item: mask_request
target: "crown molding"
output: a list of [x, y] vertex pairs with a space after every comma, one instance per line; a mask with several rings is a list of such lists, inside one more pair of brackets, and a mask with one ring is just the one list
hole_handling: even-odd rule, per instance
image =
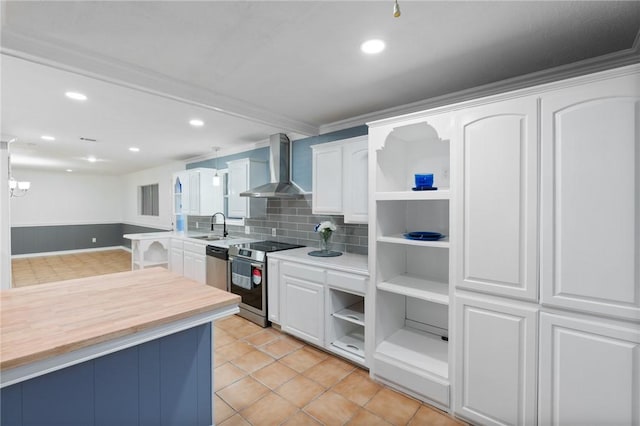
[[637, 35], [632, 48], [512, 78], [430, 98], [317, 126], [289, 118], [207, 89], [183, 82], [153, 71], [110, 58], [67, 46], [38, 39], [4, 28], [0, 53], [91, 78], [225, 114], [307, 136], [323, 134], [358, 126], [371, 122], [422, 111], [489, 96], [554, 82], [640, 62], [640, 31]]
[[323, 125], [319, 129], [322, 134], [358, 126], [372, 122], [446, 106], [485, 97], [533, 87], [621, 67], [640, 63], [640, 33], [639, 31], [632, 48], [536, 72], [435, 97], [350, 118]]
[[287, 132], [293, 132], [311, 136], [318, 134], [319, 130], [317, 126], [275, 113], [263, 108], [220, 94], [209, 89], [184, 82], [145, 68], [135, 66], [118, 60], [79, 49], [58, 41], [54, 43], [36, 38], [7, 29], [3, 29], [0, 53], [46, 66], [150, 94], [262, 124], [275, 127]]

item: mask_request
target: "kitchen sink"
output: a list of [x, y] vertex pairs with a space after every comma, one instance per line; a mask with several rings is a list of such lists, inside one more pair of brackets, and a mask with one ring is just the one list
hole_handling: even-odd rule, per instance
[[215, 235], [206, 235], [202, 236], [192, 237], [193, 238], [208, 241], [215, 241], [224, 239], [226, 238], [221, 236]]

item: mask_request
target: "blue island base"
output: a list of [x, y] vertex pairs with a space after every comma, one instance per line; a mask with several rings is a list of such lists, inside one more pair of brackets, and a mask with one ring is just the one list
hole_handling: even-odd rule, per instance
[[6, 426], [130, 426], [207, 426], [212, 424], [212, 328], [208, 323], [69, 367], [0, 389], [0, 401], [1, 425]]

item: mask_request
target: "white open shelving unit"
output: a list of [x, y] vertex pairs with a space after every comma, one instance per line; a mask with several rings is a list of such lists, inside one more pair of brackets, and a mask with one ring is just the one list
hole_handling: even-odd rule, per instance
[[169, 238], [163, 237], [153, 239], [136, 239], [132, 240], [132, 270], [134, 270], [160, 266], [169, 269]]
[[[375, 264], [372, 273], [376, 314], [375, 321], [372, 372], [374, 377], [412, 395], [445, 409], [449, 409], [449, 355], [448, 338], [450, 293], [450, 201], [452, 197], [449, 179], [451, 159], [450, 152], [450, 138], [451, 120], [446, 116], [442, 115], [384, 124], [379, 127], [370, 124], [370, 170], [374, 182], [371, 218], [370, 252], [375, 254]], [[413, 191], [415, 173], [434, 173], [435, 191]], [[436, 241], [418, 241], [405, 238], [405, 234], [419, 231], [439, 232], [446, 237]]]
[[365, 362], [365, 304], [363, 295], [355, 294], [332, 288], [329, 288], [328, 301], [331, 313], [327, 323], [327, 331], [328, 339], [330, 344], [329, 348], [334, 352], [363, 366]]
[[377, 288], [381, 290], [444, 305], [449, 305], [449, 287], [447, 283], [428, 280], [423, 278], [405, 274], [400, 274], [382, 282], [378, 282]]

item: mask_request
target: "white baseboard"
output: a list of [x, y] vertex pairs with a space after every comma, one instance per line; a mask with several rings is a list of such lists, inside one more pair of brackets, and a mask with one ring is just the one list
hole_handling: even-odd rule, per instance
[[113, 250], [120, 249], [131, 252], [131, 249], [124, 246], [112, 246], [108, 247], [92, 248], [85, 249], [69, 250], [49, 252], [42, 252], [13, 255], [10, 257], [13, 259], [24, 258], [37, 257], [50, 256], [72, 254], [79, 253], [92, 252]]

